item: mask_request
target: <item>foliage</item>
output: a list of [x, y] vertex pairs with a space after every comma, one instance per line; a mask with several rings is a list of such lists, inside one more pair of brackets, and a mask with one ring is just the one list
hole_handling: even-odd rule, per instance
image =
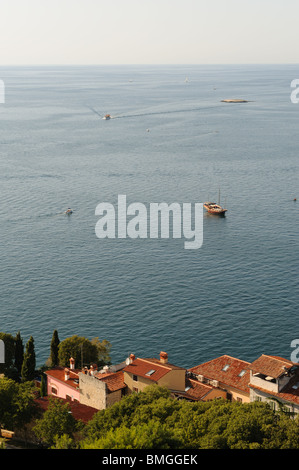
[[21, 375], [21, 371], [24, 358], [24, 351], [23, 340], [22, 340], [20, 332], [18, 332], [15, 338], [15, 356], [14, 364], [17, 370], [19, 375]]
[[50, 357], [50, 367], [52, 367], [52, 368], [58, 365], [59, 364], [58, 355], [60, 341], [59, 339], [57, 330], [54, 330], [51, 342], [50, 348], [51, 352]]
[[141, 393], [129, 395], [106, 410], [99, 411], [87, 425], [81, 443], [82, 448], [114, 449], [119, 448], [128, 449], [260, 449], [299, 448], [299, 416], [292, 420], [284, 414], [276, 413], [265, 403], [255, 402], [249, 403], [229, 402], [221, 399], [207, 402], [190, 402], [172, 399], [168, 390], [155, 385], [146, 389]]
[[40, 392], [40, 396], [43, 397], [45, 397], [47, 395], [47, 391], [46, 380], [43, 373], [42, 372], [41, 377]]
[[31, 383], [22, 383], [20, 384], [11, 379], [5, 377], [0, 380], [0, 427], [12, 430], [16, 428], [21, 428], [31, 421], [32, 417], [36, 416], [36, 409], [34, 401], [33, 386]]
[[111, 344], [110, 342], [106, 340], [100, 341], [98, 337], [96, 337], [91, 340], [91, 343], [97, 347], [98, 352], [97, 361], [96, 361], [99, 366], [102, 366], [110, 364], [111, 360], [110, 353], [111, 348]]
[[108, 358], [110, 349], [110, 343], [106, 341], [100, 342], [97, 337], [91, 341], [84, 337], [74, 335], [60, 342], [58, 355], [59, 361], [59, 365], [63, 367], [68, 367], [69, 365], [70, 358], [73, 357], [75, 361], [76, 367], [82, 367], [86, 364], [89, 365], [92, 363], [98, 363], [103, 361], [103, 358]]
[[47, 445], [54, 446], [62, 442], [62, 436], [64, 436], [64, 441], [66, 436], [71, 440], [73, 437], [73, 433], [76, 429], [76, 421], [71, 414], [69, 405], [68, 403], [64, 403], [59, 399], [50, 397], [48, 409], [44, 412], [43, 417], [39, 419], [33, 429], [34, 432], [39, 439]]
[[74, 441], [69, 435], [65, 434], [64, 434], [60, 436], [54, 436], [54, 444], [49, 448], [54, 449], [71, 449], [75, 447]]
[[170, 392], [165, 388], [155, 386], [153, 387], [148, 387], [141, 394], [134, 393], [124, 398], [110, 407], [95, 414], [93, 418], [87, 425], [85, 429], [85, 436], [87, 440], [95, 438], [102, 438], [108, 431], [117, 429], [118, 427], [123, 426], [129, 428], [135, 424], [141, 423], [142, 405], [144, 410], [143, 417], [143, 422], [147, 422], [151, 417], [147, 414], [147, 407], [156, 403], [160, 400], [165, 404], [169, 402], [170, 406], [176, 406], [177, 402], [170, 398]]
[[26, 349], [25, 351], [24, 358], [21, 371], [22, 379], [22, 381], [29, 381], [34, 379], [35, 373], [36, 359], [34, 345], [34, 340], [32, 336], [31, 336], [26, 345]]
[[148, 422], [139, 424], [133, 427], [128, 427], [122, 425], [114, 430], [110, 430], [102, 437], [92, 442], [83, 442], [81, 448], [88, 449], [96, 448], [99, 449], [171, 449], [180, 447], [181, 443], [180, 439], [176, 436], [176, 432], [170, 428], [156, 420], [149, 420]]

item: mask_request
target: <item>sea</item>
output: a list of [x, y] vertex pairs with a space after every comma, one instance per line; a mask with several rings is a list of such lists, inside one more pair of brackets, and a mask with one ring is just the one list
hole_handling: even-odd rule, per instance
[[[293, 65], [105, 65], [99, 66], [1, 66], [0, 73], [4, 102], [0, 104], [0, 331], [14, 335], [20, 330], [24, 345], [33, 336], [37, 365], [43, 365], [49, 357], [53, 331], [57, 330], [60, 341], [73, 335], [110, 341], [111, 345], [111, 362], [116, 364], [125, 360], [131, 352], [142, 358], [159, 357], [160, 351], [167, 351], [170, 363], [189, 368], [225, 354], [250, 362], [265, 353], [290, 359], [294, 342], [299, 336], [298, 320], [299, 144], [299, 105], [291, 101], [291, 82], [299, 77], [299, 66]], [[119, 195], [126, 195], [127, 203], [188, 203], [219, 202], [228, 209], [225, 218], [203, 213], [203, 243], [199, 249], [184, 249], [184, 238], [97, 238], [95, 228], [100, 216], [96, 215], [97, 204], [105, 202], [116, 208]], [[223, 99], [245, 99], [247, 103], [224, 103]], [[74, 213], [67, 217], [64, 212], [70, 206]], [[111, 115], [111, 120], [102, 120], [107, 112]]]

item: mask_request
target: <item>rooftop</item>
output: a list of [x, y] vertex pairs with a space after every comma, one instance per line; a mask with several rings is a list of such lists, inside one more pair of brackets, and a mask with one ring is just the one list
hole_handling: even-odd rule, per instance
[[186, 385], [185, 392], [175, 392], [175, 395], [183, 397], [187, 399], [196, 400], [194, 401], [199, 401], [206, 397], [213, 389], [213, 387], [209, 385], [201, 383], [196, 380], [190, 379], [186, 379]]
[[[95, 413], [96, 413], [100, 410], [79, 403], [75, 401], [65, 400], [61, 398], [50, 396], [56, 400], [61, 400], [64, 404], [67, 403], [69, 404], [71, 413], [76, 420], [81, 420], [85, 423], [91, 420]], [[37, 405], [44, 411], [48, 410], [49, 402], [49, 397], [44, 397], [36, 399]]]
[[119, 372], [115, 372], [99, 373], [95, 374], [95, 377], [100, 380], [106, 383], [107, 384], [108, 392], [112, 392], [126, 388], [126, 384], [124, 382], [124, 376], [123, 371], [117, 371]]
[[134, 357], [131, 363], [127, 365], [124, 369], [124, 371], [150, 380], [157, 383], [160, 379], [168, 373], [173, 370], [185, 370], [185, 369], [174, 365], [167, 362], [161, 362], [161, 360], [155, 358], [143, 359]]
[[276, 356], [265, 355], [263, 354], [257, 359], [251, 363], [250, 368], [253, 373], [260, 373], [264, 375], [273, 377], [274, 378], [278, 378], [287, 371], [291, 369], [295, 364], [289, 360]]
[[62, 382], [74, 388], [78, 388], [79, 386], [78, 382], [77, 382], [79, 378], [78, 373], [82, 371], [80, 370], [72, 370], [68, 369], [69, 376], [68, 380], [65, 380], [65, 368], [58, 366], [50, 370], [45, 371], [45, 374]]
[[243, 391], [249, 393], [248, 385], [250, 378], [250, 374], [249, 369], [250, 363], [227, 355], [224, 355], [212, 360], [189, 369], [190, 372], [196, 375], [201, 375], [210, 380], [216, 380], [223, 384], [230, 386]]

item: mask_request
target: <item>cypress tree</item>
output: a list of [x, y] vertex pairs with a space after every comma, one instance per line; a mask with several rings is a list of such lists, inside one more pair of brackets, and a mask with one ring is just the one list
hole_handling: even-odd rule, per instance
[[58, 357], [58, 353], [60, 341], [59, 339], [57, 330], [54, 330], [51, 343], [50, 363], [50, 366], [53, 367], [57, 366], [59, 363]]
[[21, 371], [22, 380], [23, 382], [33, 380], [35, 375], [36, 358], [35, 354], [33, 337], [31, 336], [26, 345], [26, 349], [25, 351], [23, 363]]
[[24, 350], [23, 341], [21, 337], [20, 332], [18, 332], [15, 339], [15, 366], [19, 374], [21, 374], [21, 372], [24, 356]]
[[47, 391], [46, 382], [43, 374], [42, 373], [41, 379], [40, 392], [40, 396], [43, 397], [47, 395]]

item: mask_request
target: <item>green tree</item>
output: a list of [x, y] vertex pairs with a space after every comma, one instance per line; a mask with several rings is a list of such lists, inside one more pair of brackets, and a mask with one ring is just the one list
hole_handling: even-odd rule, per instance
[[24, 351], [23, 340], [22, 340], [20, 332], [18, 332], [15, 338], [15, 359], [14, 364], [19, 374], [20, 376], [24, 357]]
[[84, 436], [89, 443], [97, 439], [104, 439], [107, 433], [116, 431], [119, 428], [133, 428], [141, 424], [148, 424], [152, 419], [151, 427], [154, 421], [158, 422], [160, 425], [164, 424], [167, 415], [172, 413], [175, 408], [179, 406], [179, 402], [170, 398], [170, 393], [168, 389], [155, 385], [146, 389], [141, 393], [135, 393], [123, 398], [123, 399], [112, 406], [95, 414], [93, 418], [85, 427]]
[[45, 397], [47, 394], [47, 389], [46, 380], [44, 375], [42, 372], [41, 377], [40, 392], [40, 396], [43, 397]]
[[[60, 342], [59, 347], [59, 351], [58, 355], [59, 361], [59, 365], [63, 367], [68, 367], [71, 356], [74, 358], [76, 367], [80, 367], [84, 365], [89, 365], [92, 363], [98, 363], [100, 354], [102, 358], [104, 354], [108, 353], [108, 345], [98, 342], [97, 339], [91, 341], [84, 337], [74, 335]], [[98, 346], [101, 345], [101, 348]]]
[[75, 443], [73, 438], [70, 437], [66, 434], [61, 435], [63, 436], [57, 437], [59, 436], [54, 437], [54, 443], [51, 447], [51, 449], [72, 449], [75, 447]]
[[26, 425], [30, 423], [32, 419], [38, 415], [38, 409], [35, 400], [35, 385], [31, 382], [26, 382], [18, 384], [18, 393], [14, 402], [14, 408], [15, 412], [14, 421], [14, 427], [21, 430], [26, 431]]
[[182, 400], [174, 400], [167, 389], [156, 386], [148, 387], [142, 392], [129, 395], [105, 410], [100, 410], [86, 426], [80, 445], [84, 448], [112, 449], [117, 448], [133, 448], [140, 449], [145, 448], [221, 449], [299, 449], [299, 415], [294, 420], [284, 413], [278, 413], [272, 410], [267, 403], [255, 402], [242, 404], [238, 402], [231, 403], [226, 400], [217, 400], [206, 402], [190, 402]]
[[0, 427], [4, 428], [13, 429], [13, 423], [15, 414], [15, 410], [13, 408], [14, 401], [18, 391], [18, 384], [11, 379], [5, 377], [0, 380]]
[[29, 381], [34, 379], [35, 374], [36, 360], [34, 344], [34, 340], [32, 336], [31, 336], [26, 345], [26, 349], [25, 351], [24, 358], [21, 371], [22, 381]]
[[142, 423], [132, 427], [120, 426], [114, 430], [108, 430], [106, 434], [102, 437], [91, 442], [93, 443], [83, 442], [81, 448], [86, 449], [169, 449], [173, 449], [182, 447], [182, 442], [176, 434], [175, 430], [170, 428], [156, 420], [150, 420], [146, 423]]
[[50, 367], [54, 367], [58, 365], [59, 364], [58, 355], [60, 341], [59, 339], [57, 330], [54, 330], [51, 342], [50, 349], [51, 350], [50, 357]]
[[76, 421], [70, 411], [69, 403], [64, 403], [59, 399], [50, 397], [48, 409], [44, 413], [42, 418], [38, 420], [33, 429], [36, 436], [45, 444], [49, 446], [55, 446], [58, 440], [66, 436], [72, 439], [73, 437], [73, 433], [76, 429]]
[[36, 414], [36, 408], [34, 398], [33, 387], [31, 383], [22, 383], [20, 384], [11, 379], [5, 377], [0, 380], [0, 427], [6, 428], [12, 430], [16, 428], [22, 429]]
[[96, 346], [98, 351], [97, 362], [98, 366], [102, 366], [110, 364], [111, 362], [110, 352], [111, 348], [111, 344], [110, 342], [106, 340], [100, 341], [98, 337], [91, 339], [91, 343]]

